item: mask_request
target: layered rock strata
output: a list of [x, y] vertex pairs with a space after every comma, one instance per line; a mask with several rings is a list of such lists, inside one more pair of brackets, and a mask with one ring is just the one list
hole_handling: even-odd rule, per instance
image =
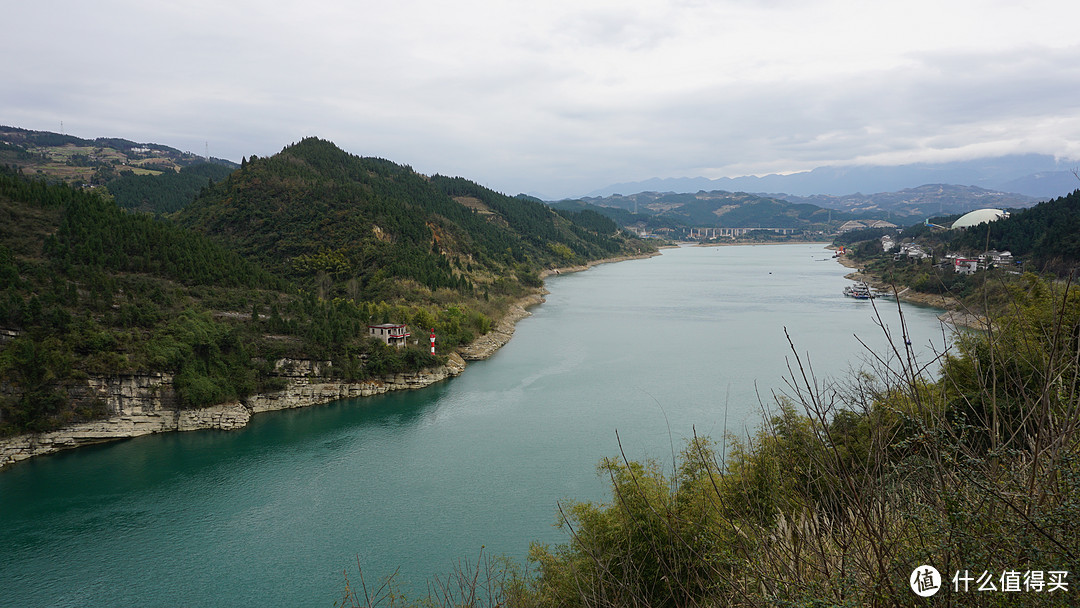
[[[87, 401], [101, 400], [110, 416], [97, 421], [72, 425], [56, 431], [22, 435], [0, 440], [0, 469], [21, 460], [70, 448], [160, 432], [208, 429], [232, 430], [246, 426], [252, 415], [260, 412], [302, 407], [374, 395], [396, 390], [420, 388], [463, 373], [467, 360], [487, 359], [511, 339], [517, 321], [530, 315], [527, 309], [543, 302], [546, 290], [526, 296], [515, 303], [493, 329], [456, 353], [451, 354], [445, 366], [410, 374], [396, 374], [361, 382], [343, 382], [327, 378], [328, 361], [282, 359], [275, 362], [275, 374], [288, 380], [284, 390], [251, 395], [239, 401], [195, 409], [180, 409], [172, 385], [172, 375], [161, 373], [91, 378], [83, 385], [67, 388], [72, 398]], [[546, 271], [541, 276], [586, 270], [597, 264], [651, 257], [659, 253], [615, 257], [591, 262], [585, 265]], [[17, 336], [17, 331], [0, 334], [0, 344]]]
[[284, 359], [275, 362], [277, 375], [288, 380], [284, 390], [251, 395], [239, 401], [195, 409], [180, 409], [172, 385], [172, 376], [164, 373], [88, 378], [86, 384], [69, 388], [73, 397], [102, 401], [110, 414], [106, 419], [72, 425], [56, 431], [22, 435], [0, 440], [0, 468], [25, 459], [70, 448], [154, 433], [206, 429], [234, 430], [246, 426], [254, 413], [310, 406], [343, 399], [364, 397], [396, 390], [420, 388], [462, 373], [466, 363], [459, 355], [451, 354], [447, 365], [415, 373], [388, 375], [378, 379], [355, 382], [337, 381], [321, 376], [328, 362]]

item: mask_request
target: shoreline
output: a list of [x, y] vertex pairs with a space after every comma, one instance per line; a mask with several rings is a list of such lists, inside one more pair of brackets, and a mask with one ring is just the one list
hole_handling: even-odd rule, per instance
[[151, 434], [200, 430], [236, 430], [247, 426], [254, 415], [264, 412], [315, 406], [345, 399], [356, 399], [398, 390], [422, 388], [462, 373], [466, 362], [456, 353], [450, 353], [448, 364], [411, 373], [390, 374], [357, 382], [335, 381], [321, 377], [319, 371], [326, 361], [283, 359], [275, 363], [289, 383], [280, 391], [252, 394], [239, 400], [193, 409], [179, 409], [170, 374], [157, 372], [88, 378], [85, 390], [104, 402], [112, 413], [106, 418], [69, 425], [53, 431], [26, 434], [0, 439], [0, 472], [19, 462], [39, 456]]
[[829, 249], [829, 245], [831, 245], [831, 241], [823, 240], [812, 240], [796, 240], [769, 242], [765, 241], [761, 242], [740, 242], [736, 241], [730, 242], [703, 243], [699, 242], [683, 242], [686, 244], [701, 247], [717, 247], [740, 246], [764, 246], [777, 245], [800, 244], [819, 244], [823, 245], [825, 249]]
[[[316, 406], [344, 399], [355, 399], [397, 390], [419, 389], [459, 375], [465, 371], [468, 362], [487, 359], [511, 340], [518, 321], [531, 315], [528, 309], [543, 303], [547, 290], [541, 287], [511, 304], [492, 330], [467, 345], [450, 352], [446, 365], [406, 374], [396, 374], [358, 382], [331, 381], [320, 377], [319, 371], [325, 362], [309, 360], [280, 360], [277, 365], [290, 382], [280, 391], [253, 394], [238, 401], [216, 404], [208, 407], [184, 410], [175, 405], [171, 374], [156, 372], [109, 377], [95, 377], [88, 381], [88, 388], [109, 404], [111, 416], [99, 420], [71, 425], [52, 431], [19, 435], [0, 439], [0, 472], [17, 463], [39, 456], [151, 434], [199, 430], [236, 430], [247, 426], [252, 416], [262, 412]], [[653, 257], [661, 254], [655, 253], [620, 256], [591, 261], [586, 264], [542, 271], [541, 278], [586, 270], [600, 264]]]
[[[105, 419], [73, 425], [54, 431], [21, 435], [0, 439], [0, 472], [18, 462], [37, 456], [155, 433], [197, 430], [235, 430], [247, 426], [252, 415], [263, 412], [320, 405], [344, 399], [354, 399], [392, 391], [423, 388], [464, 373], [468, 362], [488, 359], [512, 339], [518, 321], [532, 315], [529, 309], [544, 302], [547, 289], [543, 286], [512, 303], [491, 331], [450, 353], [448, 364], [408, 374], [399, 374], [358, 382], [331, 381], [320, 377], [318, 371], [322, 362], [306, 360], [288, 361], [284, 375], [290, 383], [280, 391], [253, 394], [241, 400], [190, 410], [181, 410], [171, 404], [171, 375], [160, 373], [137, 374], [112, 378], [95, 378], [97, 389], [110, 404], [113, 414]], [[938, 319], [955, 327], [986, 329], [985, 318], [972, 314], [955, 298], [918, 292], [903, 286], [896, 286], [898, 299], [909, 303], [943, 309]], [[584, 271], [601, 264], [655, 257], [663, 254], [659, 250], [649, 253], [604, 258], [578, 265], [542, 270], [540, 279]], [[853, 270], [844, 278], [865, 282], [875, 289], [888, 291], [892, 286], [865, 272], [852, 260], [840, 255], [836, 260], [843, 266]], [[698, 247], [775, 245], [797, 243], [685, 243]], [[826, 250], [833, 249], [827, 241], [806, 241], [798, 244], [822, 244]]]
[[[571, 273], [584, 271], [598, 265], [640, 259], [647, 259], [661, 255], [659, 249], [657, 252], [629, 255], [617, 256], [590, 261], [584, 264], [566, 267], [562, 267], [545, 270], [540, 273], [542, 279], [551, 276], [557, 276], [564, 273]], [[666, 248], [674, 248], [672, 247], [663, 247]]]
[[[536, 291], [521, 298], [511, 304], [506, 314], [498, 321], [493, 329], [466, 346], [458, 349], [457, 353], [466, 361], [477, 361], [486, 359], [492, 356], [512, 338], [518, 321], [531, 315], [529, 309], [545, 302], [544, 296], [549, 293], [544, 286]], [[661, 254], [657, 251], [653, 253], [618, 256], [591, 261], [584, 264], [543, 270], [540, 274], [540, 279], [584, 271], [601, 264], [650, 258]]]
[[835, 258], [842, 266], [854, 270], [844, 276], [844, 278], [865, 283], [875, 290], [884, 291], [904, 302], [936, 308], [943, 310], [938, 316], [939, 320], [956, 328], [960, 327], [982, 331], [986, 330], [988, 322], [986, 318], [967, 309], [964, 304], [954, 297], [938, 294], [930, 294], [916, 291], [907, 286], [890, 284], [882, 282], [879, 277], [864, 271], [857, 263], [843, 255]]

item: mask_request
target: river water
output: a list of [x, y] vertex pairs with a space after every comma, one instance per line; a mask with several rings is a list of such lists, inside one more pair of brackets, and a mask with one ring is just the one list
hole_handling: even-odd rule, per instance
[[[594, 468], [602, 457], [619, 455], [619, 438], [629, 458], [653, 457], [667, 463], [693, 433], [721, 438], [725, 430], [743, 434], [757, 428], [774, 391], [782, 390], [792, 354], [784, 328], [801, 356], [809, 356], [818, 376], [844, 377], [870, 355], [855, 336], [880, 355], [890, 350], [870, 303], [842, 297], [845, 270], [821, 244], [675, 249], [655, 258], [602, 265], [585, 272], [549, 278], [547, 302], [518, 324], [514, 339], [489, 360], [470, 364], [462, 376], [421, 390], [260, 415], [239, 432], [205, 431], [148, 436], [32, 459], [0, 473], [0, 606], [332, 606], [340, 597], [346, 568], [354, 581], [358, 562], [369, 582], [394, 572], [406, 591], [423, 592], [428, 577], [447, 574], [457, 560], [501, 553], [523, 562], [531, 541], [557, 543], [567, 539], [554, 525], [558, 501], [607, 499], [606, 484]], [[924, 362], [942, 350], [945, 338], [934, 309], [903, 306], [912, 347]], [[896, 304], [878, 300], [883, 322], [903, 349]]]

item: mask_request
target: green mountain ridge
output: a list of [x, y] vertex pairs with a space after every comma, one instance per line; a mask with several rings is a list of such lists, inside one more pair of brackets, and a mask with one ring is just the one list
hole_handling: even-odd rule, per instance
[[137, 175], [156, 175], [168, 171], [178, 172], [183, 168], [195, 165], [209, 164], [236, 169], [236, 163], [223, 159], [198, 155], [161, 144], [136, 142], [121, 138], [102, 137], [90, 139], [44, 131], [37, 131], [0, 125], [0, 165], [19, 167], [24, 173], [77, 185], [103, 185], [127, 172]]
[[538, 284], [537, 272], [545, 268], [583, 263], [588, 260], [647, 251], [644, 245], [620, 234], [615, 223], [588, 213], [559, 214], [539, 202], [502, 195], [462, 178], [420, 175], [410, 168], [382, 159], [357, 157], [326, 141], [310, 138], [289, 146], [271, 158], [245, 160], [241, 169], [213, 187], [174, 217], [179, 224], [224, 240], [233, 247], [303, 285], [323, 287], [324, 294], [365, 293], [376, 299], [388, 298], [406, 282], [428, 292], [444, 288], [471, 293], [476, 289], [511, 294], [506, 281], [509, 277], [533, 287]]
[[[39, 432], [109, 415], [82, 387], [88, 377], [163, 372], [171, 374], [179, 408], [201, 407], [281, 388], [272, 363], [284, 357], [329, 361], [322, 373], [345, 382], [436, 366], [453, 350], [488, 332], [515, 301], [541, 289], [540, 273], [547, 268], [654, 250], [621, 234], [613, 222], [593, 213], [558, 213], [541, 203], [501, 195], [462, 178], [428, 177], [386, 160], [357, 158], [322, 140], [308, 138], [267, 159], [250, 158], [222, 181], [205, 186], [195, 201], [171, 217], [129, 212], [94, 191], [26, 176], [13, 169], [0, 168], [0, 376], [0, 435]], [[432, 356], [423, 343], [395, 349], [367, 336], [368, 323], [406, 323], [416, 330], [436, 329], [442, 354]]]
[[794, 203], [775, 198], [741, 192], [711, 191], [692, 194], [645, 192], [629, 195], [618, 194], [602, 198], [589, 198], [551, 203], [557, 209], [589, 208], [610, 217], [623, 226], [646, 230], [696, 228], [771, 228], [805, 230], [826, 228], [834, 222], [837, 227], [841, 221], [863, 216], [830, 210], [808, 203]]
[[613, 219], [621, 226], [650, 231], [669, 229], [677, 231], [689, 228], [767, 228], [833, 232], [848, 220], [883, 220], [902, 225], [914, 217], [922, 218], [949, 213], [962, 213], [979, 208], [1029, 208], [1037, 199], [970, 186], [931, 184], [899, 191], [871, 194], [797, 196], [782, 194], [764, 194], [716, 190], [691, 193], [659, 192], [650, 191], [627, 195], [614, 195], [549, 203], [556, 209], [592, 209]]
[[931, 215], [960, 214], [979, 208], [1024, 208], [1032, 206], [1038, 199], [1034, 197], [971, 186], [948, 184], [927, 184], [914, 188], [908, 188], [893, 192], [883, 192], [868, 194], [794, 196], [790, 195], [774, 195], [780, 199], [795, 203], [806, 203], [854, 214], [870, 214], [884, 218], [901, 218], [893, 220], [900, 224], [906, 216], [924, 218]]
[[19, 168], [24, 174], [86, 188], [93, 188], [106, 197], [113, 197], [121, 207], [154, 213], [174, 212], [190, 203], [207, 184], [220, 180], [239, 165], [219, 158], [207, 158], [160, 144], [134, 142], [126, 139], [101, 137], [91, 140], [55, 133], [0, 126], [0, 164]]

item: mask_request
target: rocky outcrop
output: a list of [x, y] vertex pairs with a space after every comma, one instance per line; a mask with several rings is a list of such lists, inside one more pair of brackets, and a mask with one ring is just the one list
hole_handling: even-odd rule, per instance
[[21, 334], [16, 330], [0, 328], [0, 346], [12, 341], [17, 338]]
[[275, 367], [289, 378], [289, 384], [281, 391], [250, 396], [243, 401], [244, 406], [253, 413], [309, 406], [338, 400], [365, 397], [392, 391], [422, 388], [448, 378], [459, 375], [465, 370], [465, 360], [453, 352], [444, 366], [414, 373], [388, 375], [378, 379], [359, 382], [339, 382], [320, 377], [315, 371], [320, 369], [318, 363], [293, 360], [283, 360], [276, 363]]
[[88, 378], [86, 384], [69, 388], [72, 398], [102, 401], [110, 414], [105, 419], [72, 425], [56, 431], [23, 435], [0, 440], [0, 468], [31, 457], [91, 444], [161, 432], [209, 429], [231, 430], [246, 427], [252, 415], [260, 412], [310, 406], [342, 399], [365, 397], [390, 391], [420, 388], [462, 373], [466, 363], [459, 355], [451, 354], [446, 365], [410, 374], [396, 374], [360, 382], [342, 382], [322, 377], [330, 362], [285, 359], [275, 362], [276, 373], [288, 381], [284, 390], [251, 395], [238, 402], [220, 404], [199, 409], [180, 409], [172, 385], [172, 375], [162, 373]]

